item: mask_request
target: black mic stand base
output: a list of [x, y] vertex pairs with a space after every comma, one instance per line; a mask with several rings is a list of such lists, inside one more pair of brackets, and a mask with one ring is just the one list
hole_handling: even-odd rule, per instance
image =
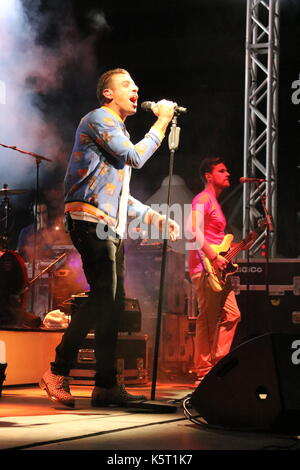
[[173, 404], [169, 404], [162, 401], [152, 400], [138, 400], [134, 401], [129, 401], [126, 407], [126, 408], [130, 408], [130, 410], [134, 409], [143, 410], [146, 412], [165, 413], [176, 413], [178, 409], [178, 407], [177, 406]]

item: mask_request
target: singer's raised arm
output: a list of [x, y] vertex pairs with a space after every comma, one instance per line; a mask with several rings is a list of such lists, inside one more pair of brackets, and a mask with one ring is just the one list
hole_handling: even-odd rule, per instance
[[126, 164], [135, 168], [141, 168], [159, 147], [164, 136], [159, 127], [152, 127], [146, 134], [142, 140], [135, 144], [132, 142], [123, 122], [112, 110], [104, 106], [89, 113], [82, 121], [78, 129], [76, 138], [77, 148], [89, 146], [89, 158], [97, 157], [101, 160], [103, 157], [112, 163], [114, 160], [122, 165]]

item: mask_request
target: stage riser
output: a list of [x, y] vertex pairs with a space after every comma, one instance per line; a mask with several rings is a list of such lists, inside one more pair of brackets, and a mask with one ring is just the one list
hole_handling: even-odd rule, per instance
[[55, 348], [61, 340], [63, 332], [58, 331], [25, 330], [0, 330], [0, 340], [5, 344], [5, 360], [7, 364], [6, 372], [6, 378], [2, 386], [13, 385], [21, 385], [38, 383], [44, 373], [49, 367], [50, 362], [54, 360], [55, 352]]

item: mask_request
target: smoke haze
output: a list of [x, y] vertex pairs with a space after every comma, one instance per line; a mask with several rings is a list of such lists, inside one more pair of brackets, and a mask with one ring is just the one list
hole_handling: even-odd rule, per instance
[[[60, 128], [71, 126], [75, 130], [76, 123], [62, 122], [58, 124], [59, 118], [63, 121], [69, 101], [60, 100], [60, 105], [51, 110], [51, 115], [47, 114], [48, 109], [46, 103], [49, 98], [63, 92], [66, 77], [75, 67], [79, 67], [78, 74], [88, 75], [93, 73], [95, 66], [95, 57], [92, 49], [93, 37], [82, 38], [70, 14], [56, 22], [54, 15], [59, 13], [41, 11], [40, 0], [30, 0], [30, 9], [26, 10], [21, 0], [10, 0], [0, 3], [0, 40], [1, 50], [0, 71], [1, 91], [0, 110], [0, 143], [11, 146], [15, 146], [25, 151], [36, 153], [51, 159], [53, 163], [43, 162], [40, 169], [41, 184], [47, 180], [47, 175], [60, 165], [65, 168], [70, 151], [71, 142], [66, 142]], [[35, 189], [35, 158], [0, 146], [0, 185], [7, 184], [12, 188], [22, 188]], [[50, 24], [55, 25], [55, 34], [47, 34], [45, 27]], [[95, 29], [101, 20], [101, 15], [96, 18]]]

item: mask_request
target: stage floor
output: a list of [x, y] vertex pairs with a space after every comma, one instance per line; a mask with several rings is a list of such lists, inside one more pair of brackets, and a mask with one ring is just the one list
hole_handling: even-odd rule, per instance
[[[191, 384], [176, 383], [168, 384], [157, 383], [155, 391], [155, 399], [168, 403], [176, 403], [178, 406], [174, 413], [170, 413], [124, 408], [92, 408], [90, 404], [91, 386], [72, 385], [71, 390], [76, 399], [76, 408], [72, 409], [52, 404], [37, 384], [26, 386], [3, 386], [2, 395], [0, 399], [0, 450], [17, 451], [17, 450], [78, 451], [90, 450], [99, 451], [99, 457], [103, 464], [116, 463], [121, 464], [125, 463], [120, 460], [125, 454], [129, 456], [141, 456], [141, 461], [136, 467], [144, 468], [154, 459], [151, 464], [160, 464], [157, 455], [163, 456], [165, 463], [180, 464], [166, 456], [172, 453], [185, 460], [181, 464], [191, 463], [186, 455], [193, 455], [193, 464], [204, 455], [202, 451], [207, 451], [300, 450], [300, 444], [297, 436], [260, 432], [244, 432], [194, 423], [185, 416], [180, 399], [193, 392], [196, 388]], [[151, 393], [151, 383], [145, 386], [126, 386], [130, 392], [145, 393], [150, 399]], [[145, 455], [142, 451], [148, 451]]]

